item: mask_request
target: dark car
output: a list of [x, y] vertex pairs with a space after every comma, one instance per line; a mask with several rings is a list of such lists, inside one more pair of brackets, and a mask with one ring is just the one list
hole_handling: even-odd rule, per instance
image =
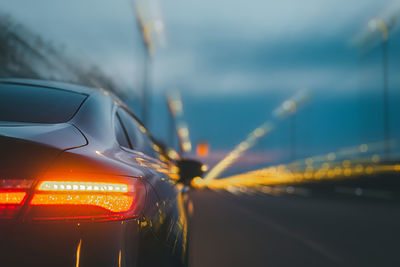
[[0, 81], [0, 266], [181, 266], [187, 264], [187, 226], [183, 191], [187, 188], [178, 183], [179, 169], [176, 164], [153, 139], [146, 129], [122, 102], [107, 91], [60, 83], [17, 79]]

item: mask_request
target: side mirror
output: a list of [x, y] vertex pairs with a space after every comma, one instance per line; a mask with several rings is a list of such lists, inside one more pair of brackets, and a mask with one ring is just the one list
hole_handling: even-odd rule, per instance
[[204, 165], [202, 163], [196, 160], [188, 159], [182, 159], [177, 161], [177, 165], [179, 169], [180, 180], [178, 181], [186, 185], [190, 185], [191, 180], [196, 177], [201, 177], [204, 173]]

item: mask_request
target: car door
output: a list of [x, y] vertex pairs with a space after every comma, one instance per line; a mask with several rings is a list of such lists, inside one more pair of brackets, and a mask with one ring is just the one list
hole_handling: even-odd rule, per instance
[[186, 238], [186, 233], [182, 234], [186, 226], [182, 222], [182, 204], [179, 203], [181, 196], [180, 191], [183, 188], [176, 186], [176, 181], [169, 176], [170, 170], [175, 165], [171, 162], [163, 159], [165, 158], [158, 147], [153, 141], [145, 127], [128, 111], [123, 108], [119, 108], [117, 114], [128, 137], [128, 142], [124, 143], [130, 147], [123, 147], [123, 149], [134, 156], [137, 163], [144, 167], [147, 181], [151, 184], [158, 195], [160, 199], [159, 204], [159, 216], [152, 218], [151, 222], [154, 230], [161, 240], [164, 240], [168, 246], [180, 252], [186, 248], [181, 249], [183, 244], [187, 243], [181, 239]]
[[168, 199], [175, 196], [169, 191], [173, 190], [175, 183], [169, 176], [171, 167], [174, 165], [171, 161], [168, 161], [166, 157], [162, 155], [160, 148], [155, 144], [145, 127], [135, 118], [133, 114], [123, 108], [119, 108], [117, 112], [117, 117], [121, 120], [122, 126], [125, 130], [128, 137], [129, 146], [123, 146], [123, 149], [136, 155], [135, 161], [145, 168], [146, 166], [146, 171], [152, 174], [151, 177], [148, 177], [149, 181], [155, 188], [161, 199]]

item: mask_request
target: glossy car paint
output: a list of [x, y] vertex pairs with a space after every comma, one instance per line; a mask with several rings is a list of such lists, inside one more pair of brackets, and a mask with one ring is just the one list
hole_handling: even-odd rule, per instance
[[57, 124], [18, 123], [0, 122], [0, 179], [12, 177], [16, 179], [32, 179], [39, 180], [43, 178], [68, 174], [72, 177], [96, 176], [103, 177], [123, 177], [127, 179], [137, 179], [144, 185], [146, 196], [141, 214], [135, 218], [109, 221], [67, 220], [45, 221], [35, 222], [21, 215], [11, 221], [0, 221], [0, 258], [2, 266], [177, 266], [184, 265], [187, 260], [187, 225], [184, 204], [185, 195], [182, 191], [183, 186], [176, 183], [175, 164], [162, 157], [154, 158], [137, 151], [120, 146], [116, 140], [114, 127], [116, 109], [125, 107], [123, 103], [106, 91], [59, 83], [24, 80], [0, 80], [2, 85], [34, 86], [64, 89], [86, 94], [87, 98], [70, 121]]

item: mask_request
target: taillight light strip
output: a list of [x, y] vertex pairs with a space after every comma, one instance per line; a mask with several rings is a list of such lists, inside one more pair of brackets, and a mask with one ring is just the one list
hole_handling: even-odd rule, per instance
[[27, 195], [26, 189], [27, 190], [32, 187], [33, 182], [32, 180], [20, 179], [0, 179], [0, 205], [22, 205]]
[[97, 181], [92, 178], [86, 181], [77, 179], [75, 180], [46, 180], [40, 181], [34, 185], [32, 180], [0, 180], [0, 218], [11, 218], [16, 216], [21, 210], [23, 218], [44, 220], [47, 219], [107, 219], [130, 218], [137, 216], [144, 202], [145, 190], [143, 184], [136, 179], [129, 178], [129, 179], [116, 177], [116, 182], [109, 182]]
[[[68, 192], [95, 192], [118, 193], [127, 193], [129, 188], [127, 184], [117, 183], [110, 183], [90, 182], [68, 181], [41, 181], [38, 187], [38, 191], [45, 191]], [[131, 190], [132, 192], [132, 187]]]
[[35, 206], [46, 206], [67, 205], [90, 206], [102, 208], [114, 213], [120, 213], [129, 211], [134, 203], [134, 197], [130, 195], [110, 195], [93, 193], [89, 194], [79, 194], [69, 193], [58, 193], [54, 194], [48, 193], [40, 194], [36, 193], [31, 200], [30, 205]]
[[16, 217], [20, 211], [28, 197], [28, 191], [31, 187], [33, 183], [33, 180], [19, 179], [0, 179], [0, 219], [11, 219]]
[[92, 182], [80, 181], [41, 181], [38, 185], [35, 193], [30, 202], [30, 206], [53, 206], [60, 205], [89, 206], [98, 207], [114, 213], [121, 213], [129, 211], [134, 204], [134, 189], [132, 185], [121, 183]]

